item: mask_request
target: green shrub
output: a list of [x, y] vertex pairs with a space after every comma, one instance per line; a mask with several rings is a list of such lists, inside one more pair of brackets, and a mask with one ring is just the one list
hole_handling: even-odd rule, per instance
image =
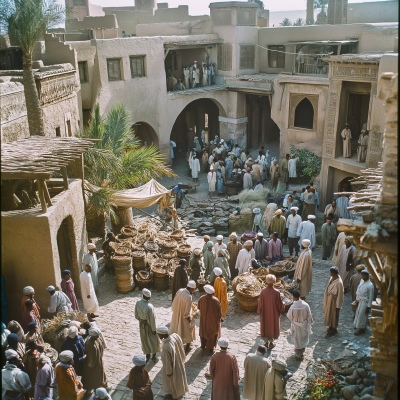
[[322, 162], [322, 158], [317, 156], [312, 152], [307, 149], [298, 149], [293, 146], [295, 145], [290, 145], [290, 152], [300, 159], [297, 165], [297, 183], [309, 183], [313, 181], [316, 176], [320, 173], [321, 169]]

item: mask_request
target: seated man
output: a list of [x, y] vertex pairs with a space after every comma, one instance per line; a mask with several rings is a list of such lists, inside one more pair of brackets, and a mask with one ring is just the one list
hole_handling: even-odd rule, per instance
[[269, 265], [270, 265], [278, 261], [284, 260], [283, 259], [283, 248], [281, 240], [278, 238], [278, 234], [279, 233], [275, 232], [271, 234], [271, 239], [268, 244], [268, 255], [267, 259], [271, 261]]

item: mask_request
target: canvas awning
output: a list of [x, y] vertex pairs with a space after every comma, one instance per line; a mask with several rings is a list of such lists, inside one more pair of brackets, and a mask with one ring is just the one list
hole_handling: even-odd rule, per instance
[[[152, 178], [149, 182], [137, 188], [116, 191], [112, 196], [112, 204], [117, 207], [127, 208], [131, 207], [136, 208], [146, 208], [158, 203], [162, 198], [167, 196], [172, 191], [163, 186]], [[100, 188], [85, 181], [85, 186], [88, 190], [95, 191], [99, 190]]]

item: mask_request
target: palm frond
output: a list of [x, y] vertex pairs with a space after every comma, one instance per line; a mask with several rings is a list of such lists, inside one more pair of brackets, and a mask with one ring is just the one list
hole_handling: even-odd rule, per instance
[[113, 208], [112, 200], [112, 196], [115, 191], [107, 188], [103, 188], [95, 192], [92, 192], [88, 190], [85, 190], [87, 201], [87, 212], [90, 214], [94, 214], [98, 216], [102, 215], [106, 215], [114, 223], [118, 223], [119, 219]]
[[[91, 114], [91, 118], [90, 123], [84, 132], [83, 137], [95, 139], [104, 139], [104, 134], [105, 130], [104, 121], [100, 114], [100, 107], [98, 103], [94, 106], [94, 110]], [[100, 141], [95, 143], [95, 148], [103, 148], [103, 143]]]

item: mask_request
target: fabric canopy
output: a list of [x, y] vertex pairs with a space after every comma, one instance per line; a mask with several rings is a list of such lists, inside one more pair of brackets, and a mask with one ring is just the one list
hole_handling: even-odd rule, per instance
[[[113, 193], [112, 198], [112, 204], [117, 207], [130, 208], [128, 207], [139, 208], [144, 208], [149, 207], [157, 203], [163, 198], [164, 203], [171, 191], [163, 186], [152, 178], [149, 182], [137, 188], [123, 190], [119, 190]], [[86, 181], [85, 180], [85, 185], [89, 190], [96, 191], [100, 189], [99, 187], [93, 185]]]

